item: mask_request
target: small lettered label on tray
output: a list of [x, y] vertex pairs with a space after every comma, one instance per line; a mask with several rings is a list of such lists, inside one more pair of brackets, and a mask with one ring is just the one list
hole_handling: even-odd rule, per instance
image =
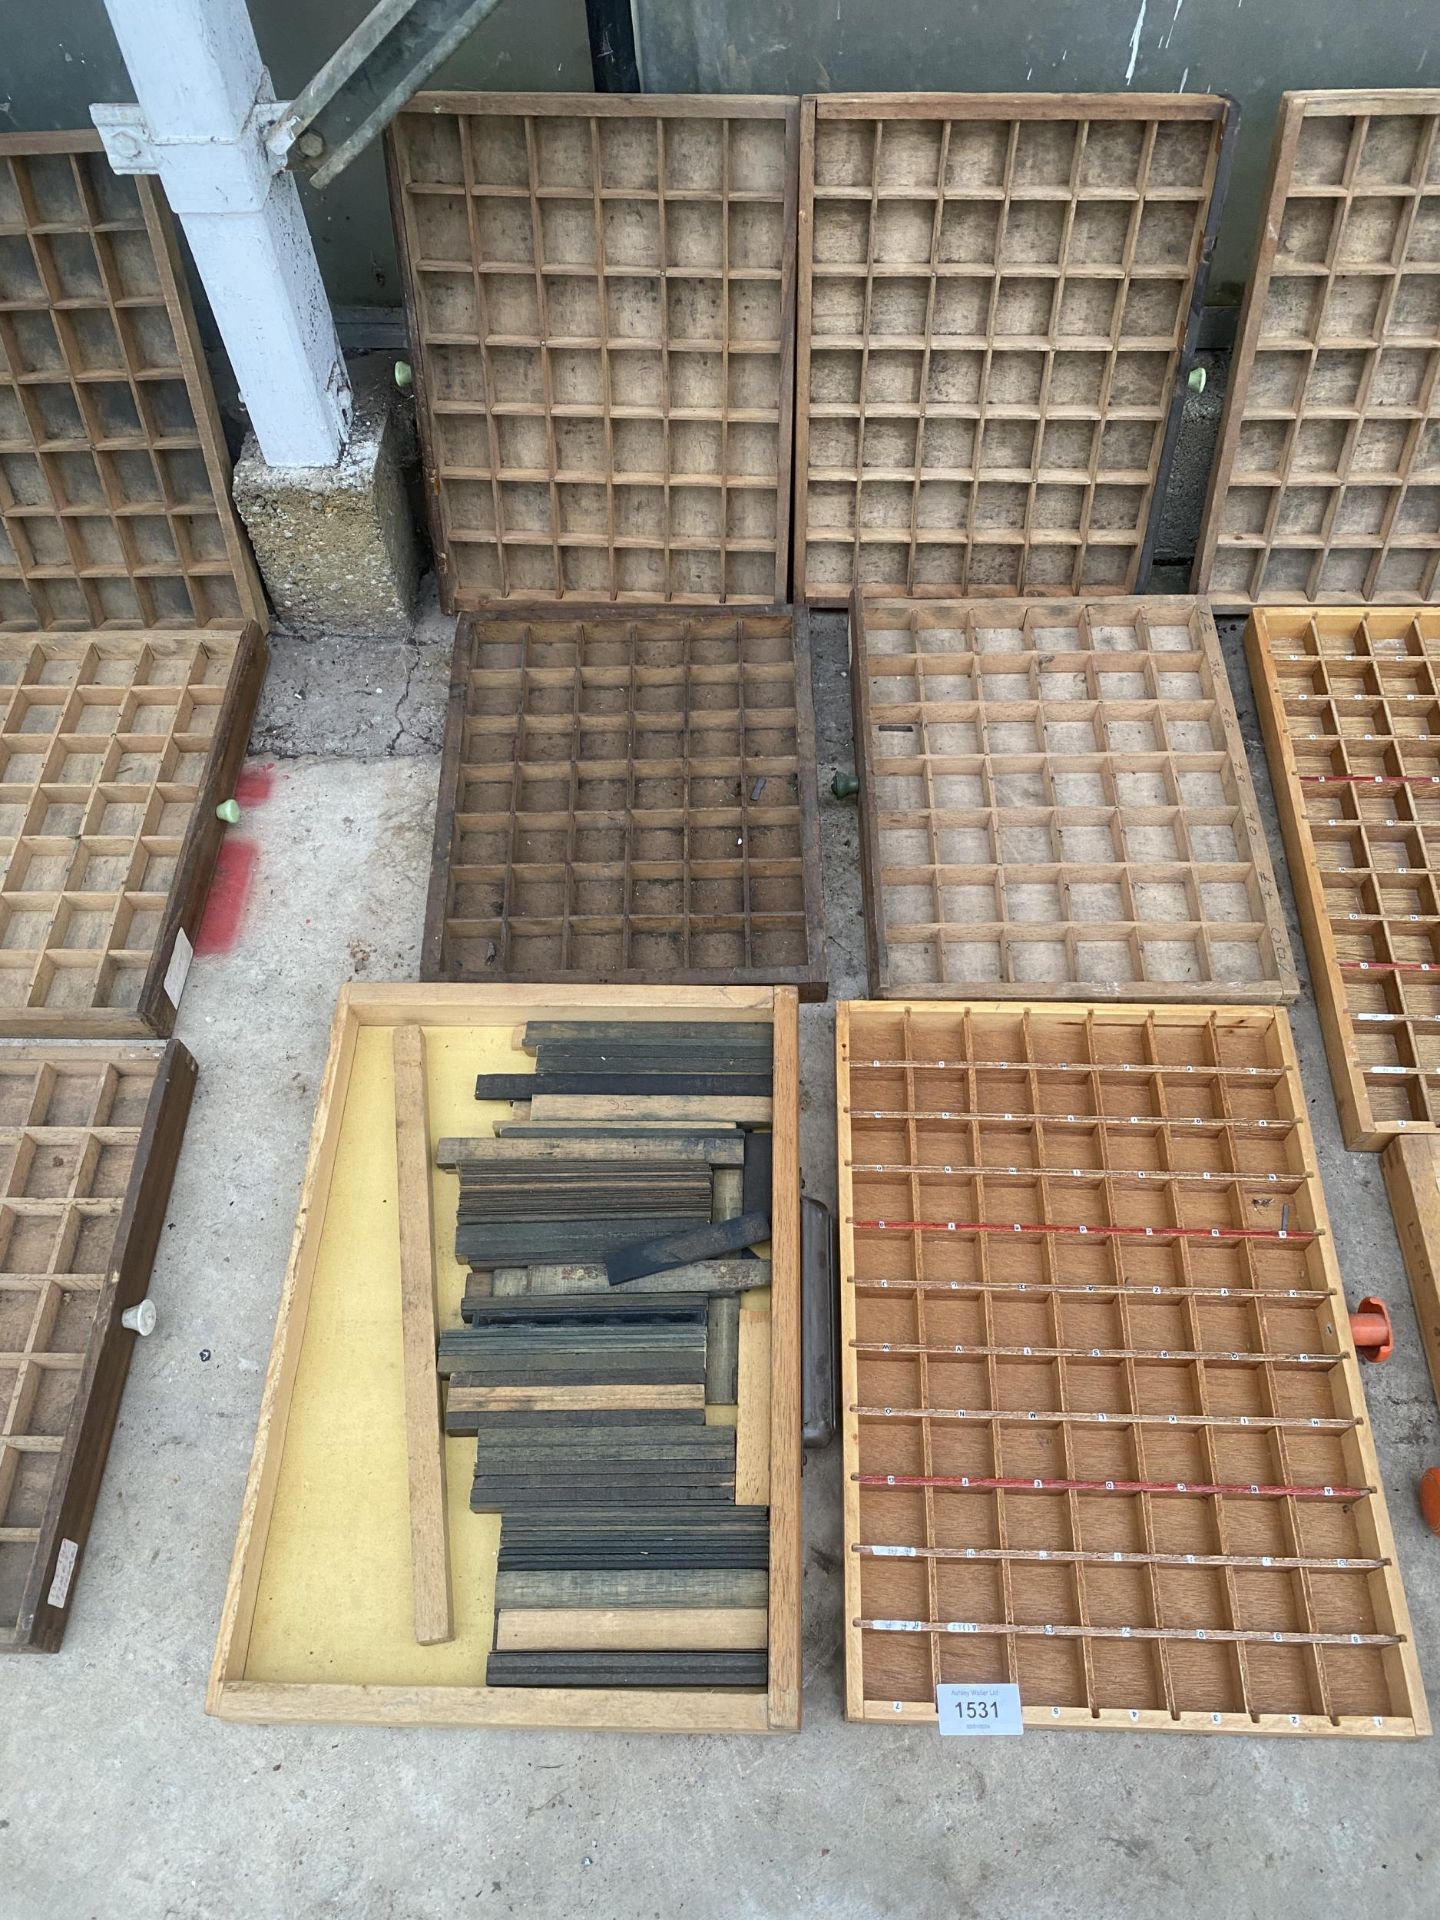
[[63, 1537], [57, 1554], [55, 1570], [48, 1596], [48, 1605], [57, 1608], [65, 1608], [79, 1552], [78, 1541]]
[[937, 1686], [937, 1708], [941, 1735], [1019, 1736], [1024, 1732], [1019, 1687], [1015, 1683], [941, 1684]]
[[174, 1007], [178, 1008], [194, 955], [193, 945], [182, 927], [177, 933], [163, 984], [164, 991]]

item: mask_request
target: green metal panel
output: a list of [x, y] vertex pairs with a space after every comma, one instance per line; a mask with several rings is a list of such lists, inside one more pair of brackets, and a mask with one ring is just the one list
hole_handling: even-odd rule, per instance
[[1290, 89], [1440, 86], [1436, 0], [1165, 0], [1027, 0], [1008, 5], [992, 0], [633, 0], [642, 71], [647, 91], [788, 92], [867, 91], [1193, 91], [1231, 94], [1242, 106], [1236, 166], [1211, 281], [1212, 294], [1244, 277], [1253, 253], [1270, 142], [1280, 93]]

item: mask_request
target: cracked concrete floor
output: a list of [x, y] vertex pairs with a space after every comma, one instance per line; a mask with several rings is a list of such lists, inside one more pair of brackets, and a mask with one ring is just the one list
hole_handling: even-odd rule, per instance
[[[202, 1071], [152, 1286], [161, 1328], [136, 1354], [63, 1652], [0, 1664], [0, 1920], [268, 1920], [268, 1915], [407, 1920], [440, 1912], [704, 1920], [815, 1914], [837, 1920], [1152, 1915], [1166, 1907], [1225, 1920], [1356, 1911], [1402, 1920], [1440, 1911], [1440, 1869], [1427, 1815], [1440, 1801], [1437, 1746], [1038, 1733], [978, 1747], [931, 1733], [851, 1727], [841, 1719], [839, 1450], [811, 1457], [806, 1472], [805, 1731], [794, 1741], [234, 1727], [205, 1719], [201, 1707], [334, 998], [343, 979], [410, 976], [418, 954], [449, 652], [448, 624], [429, 614], [411, 644], [303, 646], [277, 639], [253, 752], [276, 767], [271, 795], [241, 826], [258, 847], [255, 890], [238, 945], [195, 962], [178, 1024]], [[1292, 1014], [1348, 1293], [1383, 1292], [1397, 1320], [1396, 1358], [1365, 1377], [1423, 1665], [1440, 1658], [1440, 1546], [1419, 1525], [1412, 1494], [1418, 1470], [1440, 1454], [1440, 1435], [1376, 1160], [1343, 1153], [1309, 991]], [[864, 991], [856, 814], [826, 797], [821, 808], [833, 996]], [[825, 1006], [803, 1009], [803, 1161], [810, 1190], [834, 1197], [832, 1015]], [[821, 782], [852, 759], [843, 619], [813, 620]], [[1251, 762], [1288, 903], [1283, 861], [1242, 660], [1227, 642]]]

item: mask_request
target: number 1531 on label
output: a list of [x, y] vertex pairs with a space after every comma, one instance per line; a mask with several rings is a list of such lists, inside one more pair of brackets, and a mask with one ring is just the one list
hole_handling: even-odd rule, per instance
[[937, 1687], [937, 1706], [940, 1734], [945, 1735], [1019, 1735], [1024, 1732], [1019, 1687], [1011, 1683], [980, 1683], [976, 1684], [942, 1684]]

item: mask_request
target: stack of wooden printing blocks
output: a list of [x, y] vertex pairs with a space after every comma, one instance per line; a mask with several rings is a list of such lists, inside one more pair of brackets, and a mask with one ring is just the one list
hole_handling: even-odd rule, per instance
[[764, 1686], [770, 1516], [746, 1461], [762, 1431], [769, 1378], [741, 1381], [741, 1295], [769, 1283], [769, 1265], [748, 1250], [770, 1233], [770, 1124], [771, 1032], [761, 1024], [534, 1022], [523, 1041], [538, 1057], [535, 1075], [480, 1075], [476, 1098], [516, 1102], [493, 1138], [442, 1141], [439, 1161], [459, 1173], [456, 1255], [470, 1266], [460, 1326], [441, 1335], [440, 1370], [448, 1379], [446, 1432], [478, 1437], [472, 1510], [503, 1515], [496, 1593], [496, 1638], [486, 1677], [492, 1686]]

